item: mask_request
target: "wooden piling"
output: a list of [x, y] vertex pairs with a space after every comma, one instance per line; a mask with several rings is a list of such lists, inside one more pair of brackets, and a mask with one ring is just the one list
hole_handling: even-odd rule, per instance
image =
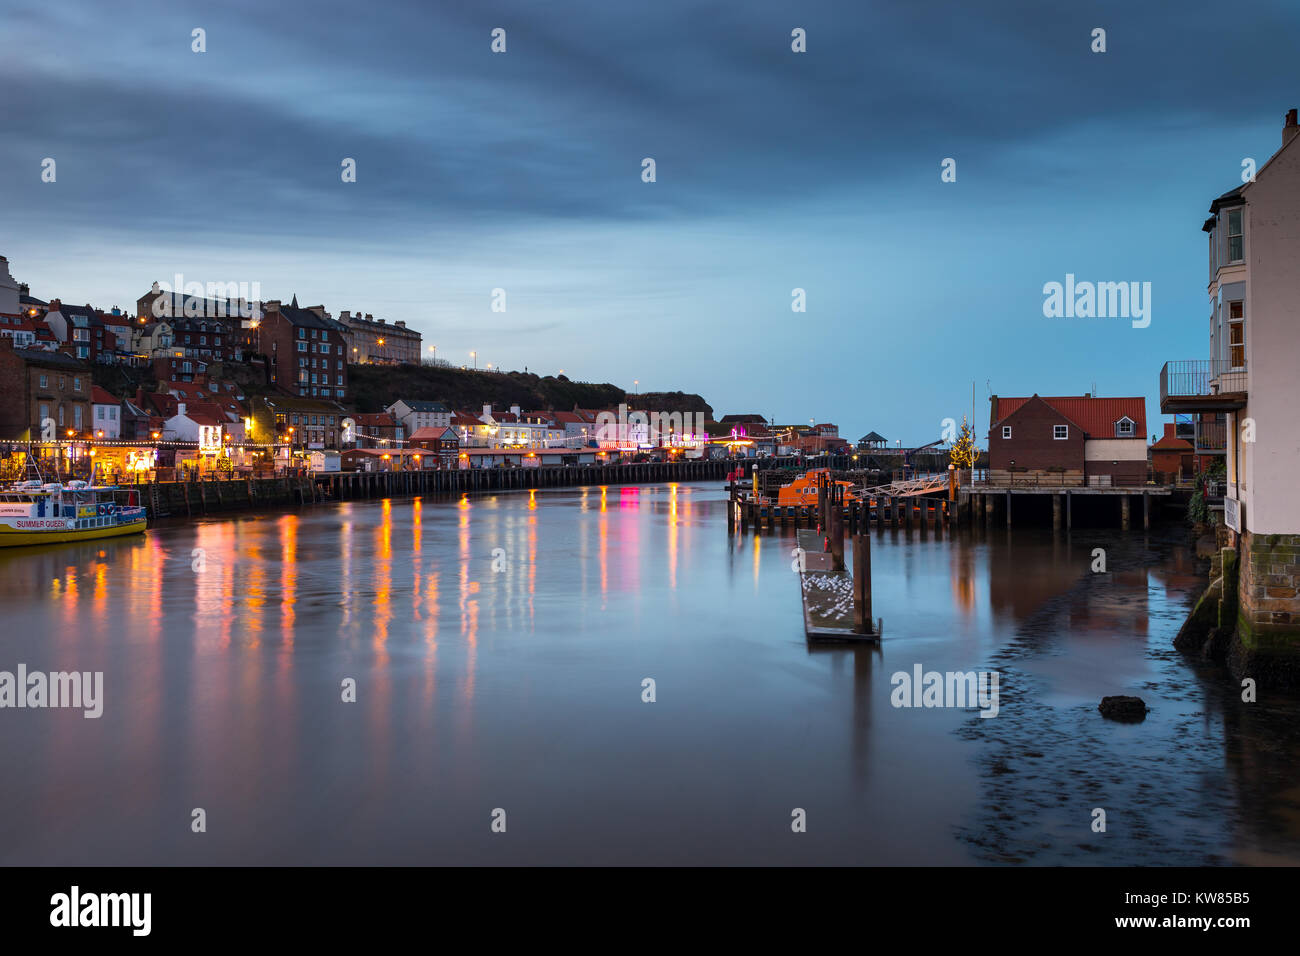
[[860, 633], [870, 633], [872, 629], [870, 534], [858, 534], [853, 537], [853, 584], [854, 606], [854, 629]]

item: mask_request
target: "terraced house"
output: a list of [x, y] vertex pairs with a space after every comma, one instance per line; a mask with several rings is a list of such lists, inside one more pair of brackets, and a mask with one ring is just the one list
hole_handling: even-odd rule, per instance
[[291, 304], [285, 306], [278, 299], [263, 303], [263, 316], [256, 330], [256, 351], [266, 355], [270, 363], [271, 381], [282, 390], [300, 397], [344, 402], [347, 397], [347, 362], [345, 341], [335, 322], [310, 309], [298, 308], [296, 296]]

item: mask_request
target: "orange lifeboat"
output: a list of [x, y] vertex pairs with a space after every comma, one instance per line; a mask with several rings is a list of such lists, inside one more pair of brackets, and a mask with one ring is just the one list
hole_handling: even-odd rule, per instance
[[[813, 469], [799, 476], [791, 484], [780, 487], [776, 502], [778, 506], [816, 506], [818, 497], [818, 481], [820, 476], [829, 475], [829, 469]], [[843, 488], [843, 498], [846, 503], [857, 500], [861, 497], [854, 489], [852, 483], [840, 480], [831, 482]]]

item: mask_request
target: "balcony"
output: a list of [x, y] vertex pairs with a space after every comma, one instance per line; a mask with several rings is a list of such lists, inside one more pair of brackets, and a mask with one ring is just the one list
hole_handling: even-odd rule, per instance
[[1160, 407], [1163, 414], [1183, 412], [1212, 412], [1241, 409], [1246, 405], [1247, 375], [1245, 368], [1233, 368], [1227, 360], [1185, 360], [1166, 363], [1160, 374]]
[[1194, 438], [1194, 449], [1197, 454], [1226, 454], [1227, 442], [1227, 433], [1226, 422], [1196, 422], [1196, 430]]

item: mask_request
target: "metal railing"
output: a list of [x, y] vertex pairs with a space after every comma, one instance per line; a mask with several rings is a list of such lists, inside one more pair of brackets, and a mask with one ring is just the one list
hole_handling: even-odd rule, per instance
[[1194, 444], [1196, 453], [1226, 453], [1227, 441], [1227, 433], [1226, 422], [1197, 422]]
[[1162, 403], [1170, 397], [1194, 397], [1247, 392], [1247, 374], [1244, 367], [1234, 368], [1229, 361], [1220, 359], [1184, 360], [1168, 362], [1163, 366], [1160, 375], [1160, 395]]
[[994, 475], [973, 482], [973, 487], [989, 489], [1028, 488], [1100, 488], [1139, 487], [1150, 482], [1149, 476], [1145, 476], [1142, 480], [1126, 484], [1114, 482], [1112, 475], [1100, 475], [1084, 476], [1076, 474], [1069, 475], [1062, 473], [1041, 473], [1020, 475], [1011, 473]]

